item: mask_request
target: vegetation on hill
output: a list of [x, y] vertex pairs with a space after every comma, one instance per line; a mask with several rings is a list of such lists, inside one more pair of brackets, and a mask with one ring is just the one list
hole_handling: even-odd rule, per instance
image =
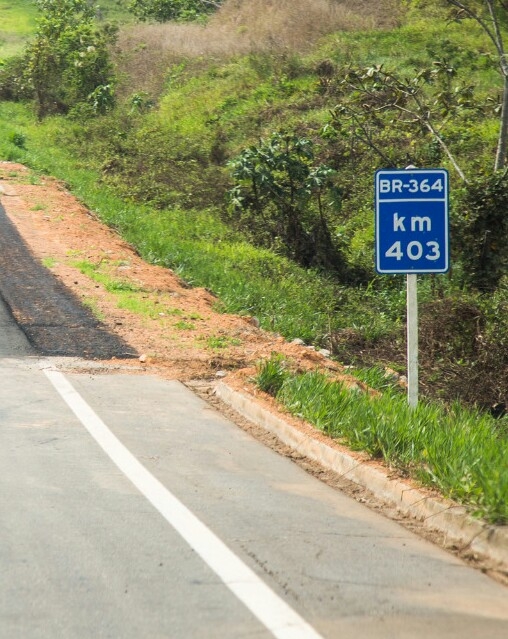
[[[449, 15], [452, 3], [478, 10], [484, 2], [451, 3], [446, 0], [384, 0], [380, 2], [327, 0], [224, 0], [204, 21], [161, 24], [153, 13], [154, 22], [134, 22], [129, 1], [103, 0], [100, 14], [85, 0], [36, 0], [24, 4], [54, 10], [72, 9], [64, 30], [48, 35], [40, 18], [30, 45], [0, 66], [0, 154], [61, 176], [150, 259], [173, 268], [192, 283], [207, 286], [219, 294], [225, 309], [257, 316], [264, 327], [330, 348], [343, 362], [359, 365], [383, 364], [404, 372], [404, 277], [376, 275], [373, 256], [373, 175], [381, 167], [448, 167], [452, 180], [452, 270], [448, 275], [420, 277], [422, 391], [447, 400], [459, 399], [485, 407], [506, 403], [508, 371], [508, 216], [508, 173], [495, 164], [503, 90], [500, 55], [481, 23], [465, 11]], [[196, 11], [196, 2], [162, 2], [158, 5]], [[42, 77], [49, 77], [46, 102], [39, 95]], [[121, 22], [119, 31], [107, 24], [114, 9]], [[36, 126], [30, 117], [34, 103], [43, 122]], [[505, 34], [506, 15], [500, 14], [499, 35]], [[104, 203], [115, 194], [124, 204]], [[73, 46], [77, 36], [85, 49]]]

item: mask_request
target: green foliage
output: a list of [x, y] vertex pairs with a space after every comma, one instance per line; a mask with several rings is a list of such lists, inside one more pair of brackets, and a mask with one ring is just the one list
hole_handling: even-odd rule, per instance
[[33, 88], [29, 80], [26, 76], [26, 57], [19, 55], [8, 59], [4, 63], [0, 62], [0, 100], [5, 100], [18, 101], [33, 99]]
[[508, 170], [491, 174], [481, 175], [467, 184], [460, 199], [453, 222], [452, 236], [455, 249], [460, 252], [463, 269], [462, 276], [466, 284], [482, 292], [492, 292], [496, 290], [502, 278], [508, 271], [508, 217], [506, 213], [508, 206]]
[[332, 111], [332, 117], [329, 125], [336, 134], [349, 135], [380, 157], [386, 166], [397, 166], [410, 163], [421, 166], [429, 163], [430, 157], [425, 158], [420, 155], [425, 137], [430, 135], [436, 146], [427, 146], [433, 161], [439, 162], [441, 154], [447, 156], [461, 178], [465, 180], [464, 174], [446, 139], [446, 124], [464, 114], [480, 114], [485, 111], [474, 98], [474, 88], [470, 85], [454, 83], [458, 71], [445, 59], [436, 59], [432, 67], [420, 69], [411, 76], [385, 70], [382, 64], [363, 69], [349, 68], [341, 77], [335, 90], [341, 100]]
[[173, 20], [189, 21], [197, 19], [212, 12], [218, 8], [223, 0], [132, 0], [129, 6], [130, 10], [141, 20], [154, 20], [160, 22], [165, 22]]
[[37, 114], [40, 119], [54, 113], [65, 113], [80, 103], [89, 103], [95, 112], [103, 112], [112, 106], [113, 100], [112, 78], [113, 72], [109, 54], [109, 48], [116, 38], [116, 29], [108, 25], [97, 25], [94, 6], [87, 0], [36, 0], [40, 12], [35, 39], [27, 48], [25, 54], [25, 76], [33, 88], [37, 109]]
[[110, 110], [114, 107], [115, 100], [114, 95], [114, 89], [111, 83], [104, 85], [98, 85], [87, 97], [87, 99], [90, 103], [95, 114], [103, 114]]
[[315, 158], [312, 141], [287, 133], [275, 133], [269, 139], [246, 149], [229, 164], [235, 184], [229, 193], [233, 217], [240, 228], [247, 229], [252, 238], [258, 243], [280, 251], [303, 266], [323, 267], [332, 272], [344, 273], [343, 259], [333, 244], [327, 218], [329, 208], [338, 208], [340, 202], [339, 191], [334, 182], [335, 171], [325, 165], [312, 165]]
[[146, 91], [142, 91], [140, 92], [135, 92], [130, 98], [130, 107], [131, 105], [130, 113], [145, 113], [152, 109], [155, 105], [153, 100]]
[[25, 149], [26, 139], [26, 137], [24, 133], [17, 131], [13, 131], [9, 136], [9, 141], [15, 146], [21, 149]]
[[308, 420], [324, 432], [346, 443], [355, 449], [364, 450], [409, 474], [425, 484], [438, 488], [446, 495], [466, 505], [474, 512], [497, 524], [508, 524], [508, 477], [505, 470], [508, 459], [508, 440], [501, 434], [492, 418], [462, 409], [456, 404], [449, 410], [437, 405], [421, 403], [416, 409], [409, 408], [406, 398], [398, 393], [390, 392], [376, 398], [360, 391], [352, 391], [319, 372], [292, 374], [283, 360], [273, 358], [263, 363], [256, 379], [268, 389], [293, 413]]
[[284, 382], [288, 376], [287, 363], [281, 355], [274, 355], [269, 359], [258, 362], [257, 367], [257, 373], [254, 380], [259, 389], [275, 397], [282, 388]]

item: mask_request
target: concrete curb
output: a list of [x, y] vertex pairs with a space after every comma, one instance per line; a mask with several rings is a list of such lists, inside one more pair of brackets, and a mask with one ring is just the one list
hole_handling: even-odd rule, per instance
[[334, 471], [368, 490], [378, 499], [396, 508], [405, 515], [420, 521], [429, 529], [436, 530], [443, 534], [447, 543], [451, 543], [489, 560], [494, 564], [491, 568], [504, 571], [508, 570], [508, 526], [491, 526], [470, 516], [463, 507], [447, 500], [430, 497], [400, 480], [389, 478], [384, 472], [365, 464], [342, 452], [300, 431], [281, 418], [262, 407], [251, 395], [231, 389], [225, 382], [219, 382], [215, 387], [215, 395], [244, 417], [275, 435], [285, 444], [297, 452], [327, 468]]

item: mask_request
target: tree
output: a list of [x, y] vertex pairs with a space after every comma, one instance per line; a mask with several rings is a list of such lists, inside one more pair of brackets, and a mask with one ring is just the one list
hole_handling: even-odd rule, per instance
[[288, 133], [274, 133], [269, 140], [262, 140], [259, 145], [247, 148], [229, 164], [235, 184], [229, 193], [232, 213], [239, 226], [250, 235], [256, 243], [278, 250], [305, 267], [321, 267], [341, 275], [345, 274], [344, 261], [333, 242], [327, 218], [327, 211], [338, 207], [340, 196], [333, 179], [335, 172], [326, 165], [314, 165], [313, 141]]
[[480, 25], [491, 41], [495, 49], [499, 63], [499, 67], [503, 80], [503, 87], [501, 109], [500, 124], [494, 170], [500, 170], [506, 166], [508, 145], [508, 59], [504, 44], [501, 26], [502, 22], [508, 18], [508, 2], [504, 0], [446, 0], [448, 4], [452, 6], [454, 10], [452, 16], [455, 20], [461, 20], [465, 18], [473, 19]]
[[[330, 127], [337, 132], [344, 130], [344, 124], [349, 122], [355, 137], [381, 157], [386, 166], [393, 166], [398, 163], [390, 154], [402, 151], [394, 143], [387, 149], [378, 139], [388, 129], [396, 132], [396, 136], [404, 140], [418, 139], [429, 133], [445, 154], [462, 180], [466, 182], [466, 177], [455, 156], [446, 141], [443, 131], [448, 123], [464, 111], [482, 111], [474, 99], [473, 86], [454, 84], [456, 69], [445, 60], [436, 60], [431, 68], [425, 68], [408, 77], [393, 71], [387, 71], [380, 65], [362, 69], [348, 68], [339, 80], [339, 88], [344, 97], [331, 113]], [[408, 157], [408, 162], [414, 160]]]
[[37, 29], [34, 41], [29, 44], [25, 52], [26, 68], [26, 75], [33, 88], [37, 107], [37, 114], [40, 119], [52, 113], [66, 113], [73, 107], [80, 103], [88, 103], [95, 112], [104, 111], [113, 104], [113, 72], [109, 54], [109, 48], [116, 38], [116, 29], [108, 25], [98, 25], [96, 21], [95, 8], [89, 0], [35, 0], [41, 15], [37, 22]]
[[223, 0], [132, 0], [129, 6], [132, 13], [142, 20], [148, 20], [152, 19], [159, 22], [165, 22], [173, 20], [180, 20], [184, 21], [193, 20], [203, 15], [209, 14], [221, 6]]

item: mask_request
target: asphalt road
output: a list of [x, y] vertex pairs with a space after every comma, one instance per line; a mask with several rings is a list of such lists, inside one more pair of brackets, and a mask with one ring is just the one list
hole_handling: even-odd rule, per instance
[[38, 357], [0, 302], [0, 636], [8, 638], [221, 639], [336, 639], [347, 637], [386, 639], [505, 639], [508, 635], [508, 590], [443, 551], [306, 474], [302, 469], [254, 440], [179, 383], [137, 375], [59, 373], [56, 360]]

